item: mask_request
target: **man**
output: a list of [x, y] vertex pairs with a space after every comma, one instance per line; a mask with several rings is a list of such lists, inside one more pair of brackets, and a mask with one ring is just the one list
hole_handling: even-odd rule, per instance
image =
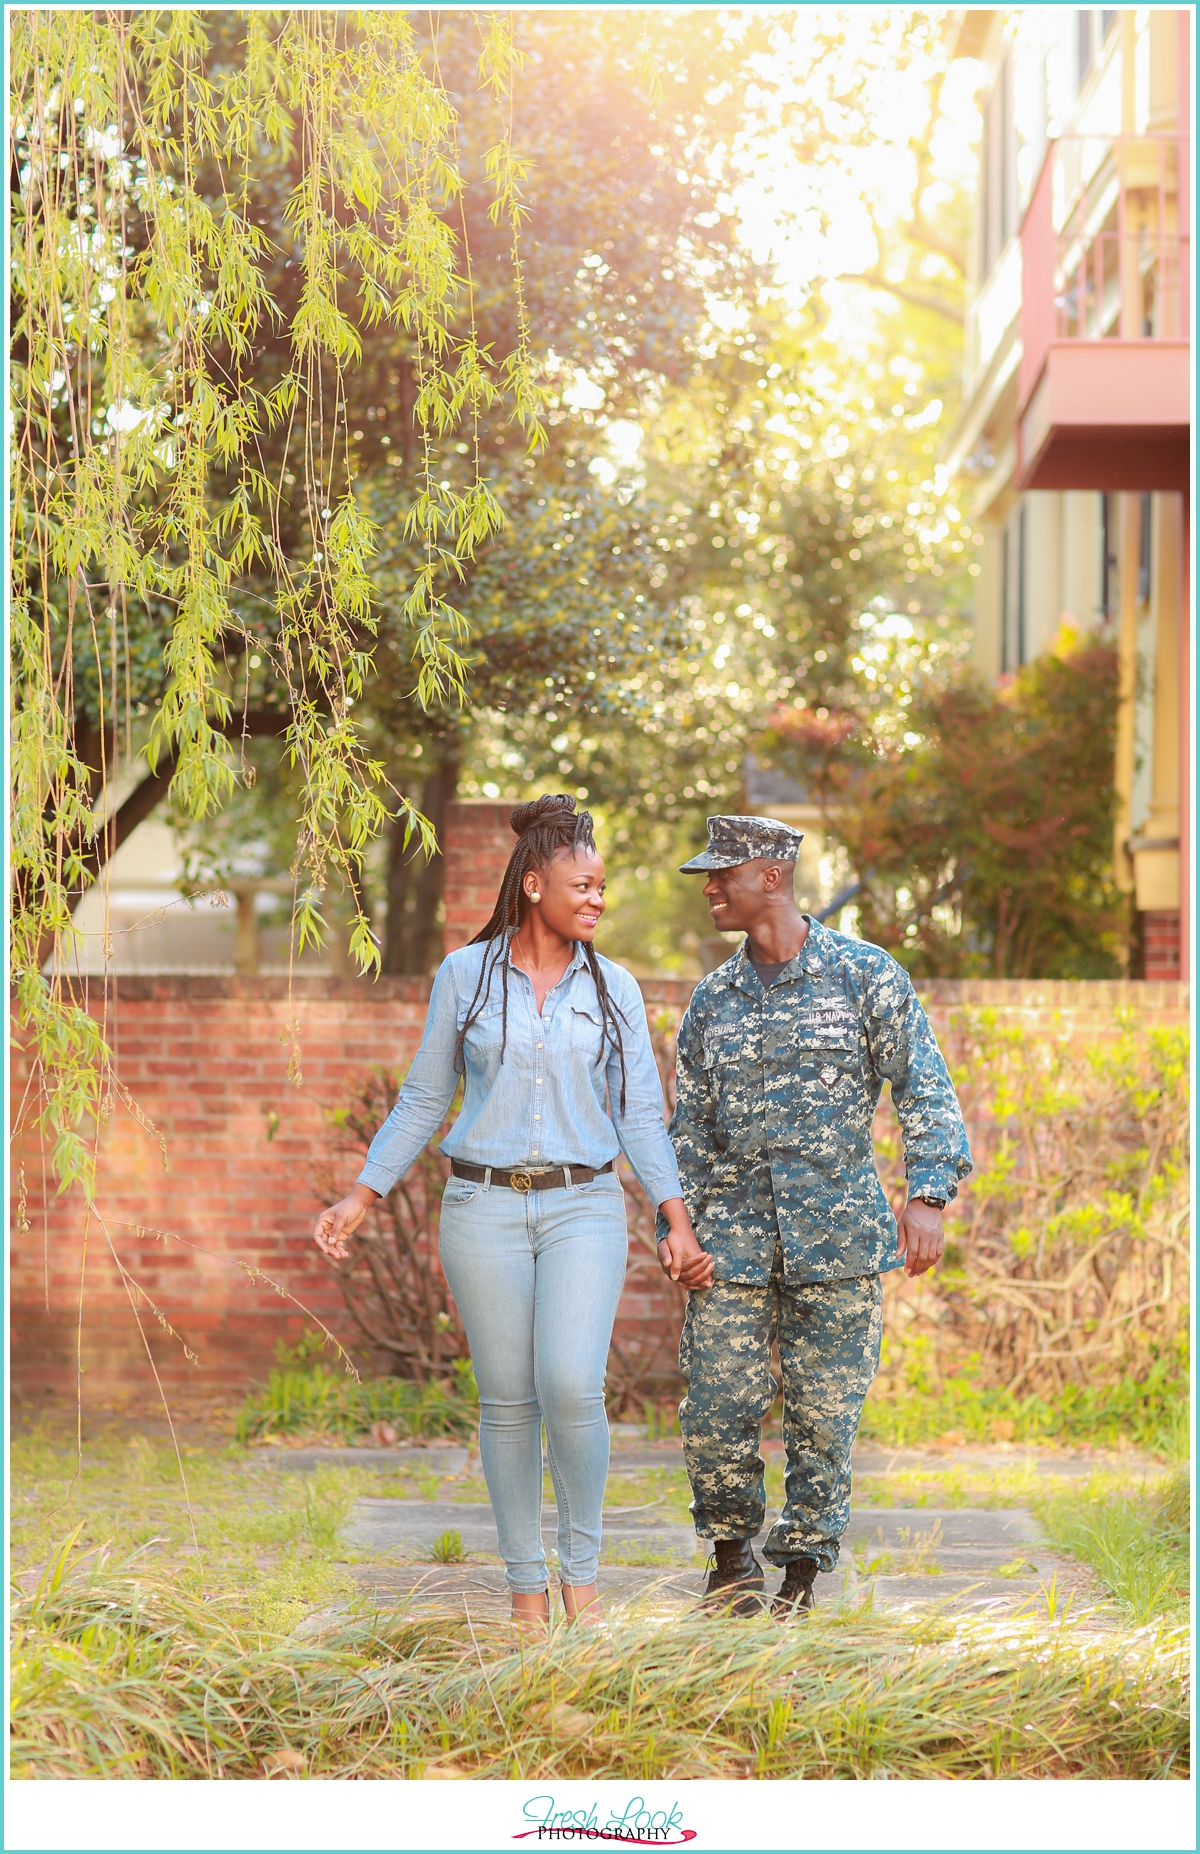
[[[750, 1545], [766, 1517], [760, 1423], [778, 1390], [769, 1366], [772, 1341], [778, 1341], [784, 1388], [785, 1504], [763, 1547], [764, 1558], [786, 1571], [772, 1610], [781, 1617], [812, 1608], [815, 1576], [833, 1570], [849, 1515], [850, 1457], [866, 1392], [878, 1368], [882, 1323], [881, 1273], [903, 1265], [915, 1277], [943, 1254], [942, 1210], [972, 1166], [966, 1135], [949, 1073], [906, 971], [882, 949], [835, 933], [797, 909], [792, 888], [800, 833], [770, 818], [710, 817], [708, 848], [681, 868], [707, 874], [704, 890], [716, 928], [747, 933], [742, 949], [698, 984], [677, 1037], [677, 1104], [669, 1129], [699, 1242], [714, 1259], [713, 1285], [689, 1296], [679, 1363], [689, 1388], [679, 1411], [697, 1534], [716, 1544], [704, 1604], [740, 1615], [759, 1610], [765, 1575]], [[883, 1080], [888, 1080], [904, 1138], [909, 1199], [897, 1226], [876, 1172], [870, 1129]]]

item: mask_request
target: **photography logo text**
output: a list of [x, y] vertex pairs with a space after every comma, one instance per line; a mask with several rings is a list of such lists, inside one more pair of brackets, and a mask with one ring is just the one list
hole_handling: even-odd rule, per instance
[[621, 1845], [665, 1848], [684, 1845], [696, 1838], [697, 1830], [683, 1826], [683, 1813], [678, 1803], [652, 1810], [641, 1796], [632, 1797], [625, 1805], [603, 1811], [595, 1804], [585, 1808], [560, 1809], [551, 1793], [528, 1798], [522, 1810], [527, 1826], [513, 1835], [514, 1841], [529, 1839], [537, 1843], [617, 1843]]

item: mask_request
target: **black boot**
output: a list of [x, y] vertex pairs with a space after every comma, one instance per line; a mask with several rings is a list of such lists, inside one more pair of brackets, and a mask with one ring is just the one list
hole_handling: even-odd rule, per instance
[[765, 1584], [763, 1566], [756, 1560], [750, 1540], [714, 1541], [714, 1557], [700, 1607], [725, 1615], [748, 1616], [760, 1614], [764, 1606], [761, 1597]]
[[815, 1608], [813, 1582], [820, 1568], [816, 1561], [809, 1558], [799, 1558], [786, 1563], [784, 1579], [772, 1603], [772, 1616], [782, 1620], [793, 1616], [798, 1612], [806, 1612]]

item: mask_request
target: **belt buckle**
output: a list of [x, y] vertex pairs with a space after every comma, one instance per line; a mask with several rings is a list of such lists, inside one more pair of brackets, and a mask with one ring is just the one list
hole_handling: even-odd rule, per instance
[[533, 1187], [533, 1178], [528, 1172], [511, 1172], [509, 1181], [511, 1188], [522, 1194], [529, 1193]]

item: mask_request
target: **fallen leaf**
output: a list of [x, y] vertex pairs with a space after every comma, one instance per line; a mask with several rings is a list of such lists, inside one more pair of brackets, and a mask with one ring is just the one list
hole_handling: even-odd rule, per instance
[[588, 1712], [568, 1706], [558, 1705], [548, 1716], [548, 1722], [556, 1734], [574, 1737], [585, 1736], [597, 1726], [598, 1720]]
[[582, 1737], [601, 1728], [603, 1719], [587, 1711], [561, 1703], [543, 1703], [530, 1711], [530, 1721], [547, 1734], [559, 1737]]
[[264, 1774], [268, 1779], [291, 1779], [307, 1771], [307, 1760], [304, 1754], [298, 1751], [287, 1749], [282, 1749], [268, 1755], [264, 1760], [263, 1766]]

